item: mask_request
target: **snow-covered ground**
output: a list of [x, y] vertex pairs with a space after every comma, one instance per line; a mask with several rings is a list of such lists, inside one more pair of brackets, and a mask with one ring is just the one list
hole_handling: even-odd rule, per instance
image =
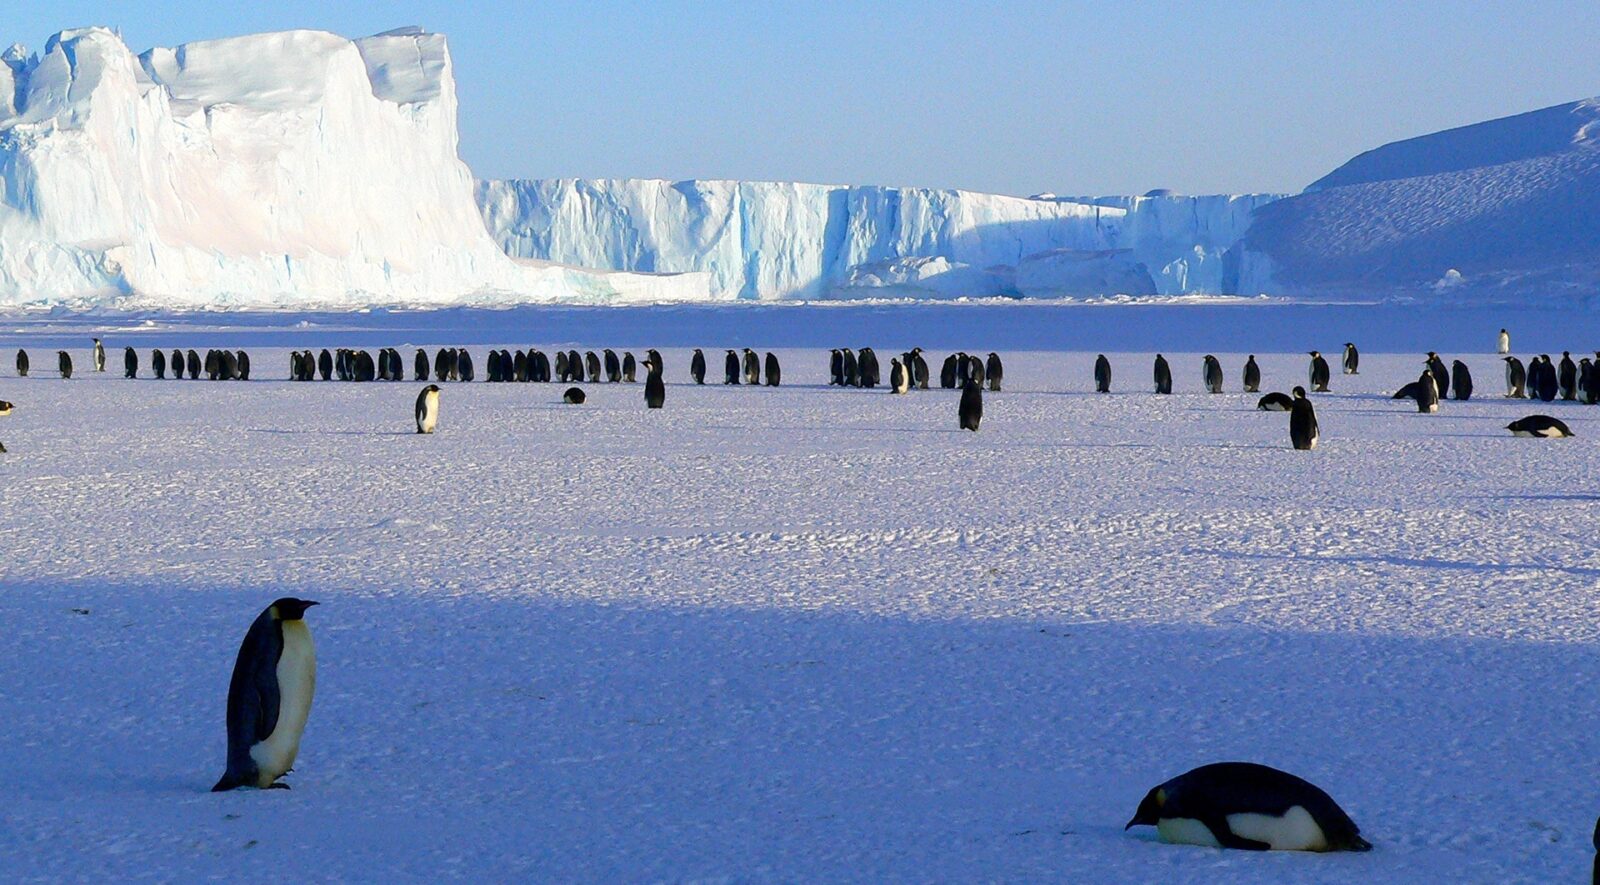
[[[1593, 544], [1600, 409], [1503, 400], [1491, 333], [1512, 324], [1518, 351], [1559, 349], [1586, 317], [1247, 307], [889, 306], [584, 310], [334, 316], [11, 317], [0, 320], [0, 398], [17, 404], [0, 431], [0, 603], [0, 850], [8, 880], [209, 878], [612, 881], [987, 880], [1267, 882], [1578, 881], [1588, 873], [1597, 800], [1593, 684], [1600, 667], [1600, 553]], [[285, 346], [377, 345], [471, 343], [481, 378], [487, 346], [664, 347], [668, 407], [646, 412], [640, 385], [591, 385], [587, 406], [561, 406], [561, 385], [446, 384], [439, 434], [411, 433], [416, 384], [288, 383]], [[1376, 849], [1361, 855], [1257, 854], [1161, 845], [1150, 830], [1121, 831], [1146, 788], [1196, 765], [1226, 758], [1272, 763], [1320, 783], [1349, 811]], [[224, 700], [234, 655], [250, 618], [280, 594], [322, 600], [308, 619], [319, 644], [320, 688], [290, 791], [206, 793], [222, 769]], [[981, 433], [956, 431], [955, 393], [838, 390], [826, 387], [827, 346], [875, 344], [882, 358], [915, 344], [1003, 351], [1007, 390], [989, 395]], [[1257, 347], [1268, 390], [1304, 383], [1306, 348], [1330, 353], [1350, 336], [1372, 341], [1361, 372], [1315, 398], [1325, 438], [1314, 453], [1289, 449], [1286, 415], [1257, 413], [1237, 382], [1245, 348]], [[121, 379], [121, 346], [250, 346], [257, 380], [245, 384]], [[785, 387], [689, 386], [687, 346], [719, 348], [780, 346]], [[1426, 417], [1385, 394], [1415, 377], [1431, 340], [1474, 370], [1479, 397]], [[1562, 442], [1511, 438], [1501, 425], [1535, 411], [1563, 417], [1579, 436]], [[1149, 394], [1150, 344], [1168, 350], [1179, 395]], [[1213, 346], [1227, 370], [1228, 394], [1200, 394], [1200, 354]], [[1113, 359], [1115, 394], [1090, 394], [1095, 349]], [[112, 372], [89, 374], [87, 338], [102, 329]], [[10, 365], [19, 343], [31, 350], [36, 376], [17, 380]], [[79, 374], [54, 378], [56, 347], [71, 346]]]

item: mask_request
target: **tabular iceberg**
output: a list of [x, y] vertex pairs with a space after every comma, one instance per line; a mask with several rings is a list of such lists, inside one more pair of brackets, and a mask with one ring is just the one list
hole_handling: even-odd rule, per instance
[[1239, 267], [1227, 256], [1248, 229], [1253, 210], [1276, 199], [1277, 195], [1066, 198], [1051, 196], [1021, 198], [953, 190], [822, 185], [776, 182], [546, 179], [478, 182], [477, 195], [486, 226], [509, 255], [588, 266], [651, 272], [707, 272], [714, 297], [754, 299], [809, 299], [865, 297], [1064, 296], [1235, 293]]
[[14, 45], [0, 62], [0, 305], [35, 303], [277, 306], [281, 305], [566, 300], [676, 300], [708, 297], [704, 275], [658, 276], [607, 272], [512, 260], [488, 237], [474, 201], [471, 173], [457, 156], [456, 101], [451, 62], [443, 36], [409, 28], [355, 41], [317, 30], [273, 33], [153, 49], [137, 57], [107, 28], [60, 32], [38, 56]]

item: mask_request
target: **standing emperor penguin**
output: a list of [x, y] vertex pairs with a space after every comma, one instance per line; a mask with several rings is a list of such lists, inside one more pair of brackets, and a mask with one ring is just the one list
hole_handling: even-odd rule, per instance
[[636, 383], [637, 368], [638, 364], [636, 359], [630, 351], [625, 351], [622, 360], [622, 378], [625, 383]]
[[1564, 351], [1563, 356], [1559, 364], [1558, 379], [1558, 388], [1560, 398], [1568, 401], [1576, 399], [1577, 387], [1577, 368], [1568, 351]]
[[701, 349], [696, 348], [691, 359], [691, 377], [695, 384], [701, 385], [705, 384], [706, 364], [705, 357]]
[[1526, 398], [1526, 371], [1520, 360], [1512, 356], [1507, 356], [1502, 358], [1506, 365], [1505, 376], [1506, 391], [1505, 398]]
[[429, 378], [430, 364], [426, 351], [421, 348], [417, 348], [415, 352], [414, 361], [414, 381], [424, 381]]
[[71, 358], [68, 351], [58, 351], [58, 367], [60, 374], [63, 379], [70, 379], [72, 375], [73, 367]]
[[603, 351], [604, 370], [607, 383], [620, 383], [622, 374], [620, 358], [613, 349], [607, 348]]
[[1304, 389], [1296, 386], [1293, 391], [1294, 397], [1290, 410], [1289, 430], [1293, 447], [1298, 450], [1310, 450], [1315, 448], [1319, 440], [1319, 427], [1314, 408]]
[[968, 356], [968, 367], [967, 375], [968, 379], [975, 381], [981, 388], [985, 383], [985, 366], [984, 361], [975, 355]]
[[1473, 390], [1473, 384], [1469, 370], [1465, 363], [1460, 360], [1454, 360], [1452, 367], [1452, 387], [1454, 398], [1459, 401], [1469, 401]]
[[1309, 382], [1313, 392], [1327, 392], [1330, 379], [1330, 369], [1326, 361], [1319, 351], [1312, 351], [1308, 353], [1311, 358], [1308, 370]]
[[959, 420], [961, 429], [975, 432], [979, 430], [983, 412], [983, 401], [981, 387], [975, 379], [969, 378], [963, 389], [959, 404]]
[[138, 370], [138, 358], [135, 351], [132, 347], [125, 347], [124, 358], [124, 362], [125, 378], [136, 378]]
[[[13, 411], [14, 407], [12, 403], [5, 401], [0, 401], [0, 417], [8, 416]], [[0, 455], [6, 452], [4, 445], [0, 443]]]
[[585, 352], [585, 365], [587, 372], [589, 383], [599, 383], [602, 379], [602, 366], [599, 357], [592, 351]]
[[769, 351], [765, 353], [764, 368], [766, 376], [766, 382], [767, 386], [778, 387], [781, 383], [781, 366], [775, 354]]
[[171, 353], [171, 358], [168, 364], [174, 379], [181, 380], [184, 373], [185, 362], [182, 354], [179, 350], [175, 349]]
[[760, 385], [760, 360], [754, 351], [749, 348], [742, 348], [744, 383], [751, 385]]
[[1345, 342], [1342, 360], [1342, 369], [1344, 374], [1351, 375], [1358, 374], [1359, 358], [1359, 353], [1355, 345], [1350, 342]]
[[248, 381], [250, 373], [250, 359], [246, 351], [240, 350], [237, 354], [238, 379]]
[[738, 385], [740, 382], [740, 361], [738, 356], [733, 349], [726, 349], [724, 385]]
[[648, 409], [659, 409], [663, 408], [666, 393], [662, 373], [661, 367], [649, 359], [645, 362], [646, 378], [644, 392], [645, 401]]
[[1510, 349], [1510, 340], [1508, 331], [1503, 327], [1498, 334], [1497, 353], [1501, 355], [1508, 354]]
[[1203, 360], [1203, 383], [1210, 394], [1219, 394], [1223, 392], [1224, 376], [1220, 363], [1214, 355], [1207, 354]]
[[913, 386], [923, 390], [929, 389], [930, 377], [930, 369], [926, 360], [922, 355], [922, 349], [918, 347], [912, 350], [915, 365], [911, 367], [912, 381]]
[[446, 348], [439, 348], [435, 353], [433, 362], [434, 378], [435, 382], [444, 382], [448, 381], [449, 375], [449, 365], [448, 352]]
[[1139, 825], [1155, 825], [1163, 842], [1248, 850], [1369, 851], [1372, 846], [1360, 836], [1359, 828], [1325, 791], [1291, 774], [1255, 763], [1229, 762], [1201, 766], [1151, 789], [1124, 829]]
[[1548, 355], [1540, 355], [1540, 373], [1537, 393], [1539, 398], [1546, 402], [1553, 401], [1556, 397], [1559, 387], [1557, 372]]
[[1252, 353], [1247, 359], [1243, 373], [1243, 388], [1245, 392], [1258, 392], [1261, 381], [1261, 372]]
[[1440, 394], [1435, 375], [1430, 371], [1425, 371], [1419, 378], [1419, 386], [1416, 397], [1419, 413], [1437, 413], [1439, 408]]
[[1172, 394], [1172, 377], [1170, 367], [1164, 356], [1158, 353], [1155, 358], [1154, 367], [1154, 375], [1155, 393], [1165, 395]]
[[1581, 392], [1580, 400], [1583, 404], [1594, 405], [1600, 402], [1600, 378], [1596, 377], [1594, 363], [1586, 356], [1580, 362], [1580, 375], [1579, 380]]
[[303, 619], [306, 610], [317, 602], [285, 597], [273, 602], [252, 623], [240, 648], [230, 684], [226, 718], [228, 745], [226, 772], [212, 789], [213, 793], [243, 787], [287, 789], [289, 785], [274, 783], [292, 769], [313, 699], [316, 674], [315, 644]]
[[1094, 374], [1095, 392], [1100, 393], [1110, 393], [1112, 378], [1111, 364], [1104, 354], [1098, 354], [1094, 366]]
[[1001, 359], [996, 352], [990, 352], [987, 357], [986, 364], [986, 371], [990, 392], [1001, 392], [1002, 384], [1004, 369]]
[[439, 415], [439, 404], [440, 388], [434, 384], [429, 384], [420, 391], [415, 404], [415, 417], [418, 434], [433, 434], [437, 427]]
[[156, 379], [163, 380], [165, 376], [166, 362], [165, 355], [163, 351], [159, 349], [153, 349], [151, 356], [151, 363], [152, 371]]
[[842, 351], [842, 386], [849, 387], [856, 387], [858, 376], [858, 361], [854, 351], [845, 347]]
[[1436, 352], [1428, 352], [1427, 357], [1427, 363], [1428, 369], [1434, 376], [1440, 399], [1448, 395], [1450, 379], [1449, 373], [1441, 357]]
[[455, 367], [451, 376], [463, 382], [474, 382], [475, 375], [473, 362], [469, 352], [464, 347], [455, 352]]
[[103, 373], [105, 370], [106, 354], [100, 338], [93, 338], [93, 368], [96, 373]]
[[[334, 372], [334, 358], [328, 349], [323, 348], [317, 358], [316, 371], [324, 382], [331, 380]], [[305, 380], [313, 380], [309, 371], [305, 371]]]
[[840, 349], [835, 348], [830, 351], [829, 372], [829, 386], [843, 386], [843, 355]]
[[186, 351], [186, 363], [189, 380], [198, 380], [202, 366], [198, 352], [191, 348]]
[[874, 350], [868, 346], [859, 351], [858, 364], [858, 387], [865, 388], [876, 388], [881, 380], [880, 366]]
[[957, 355], [952, 354], [943, 361], [940, 376], [941, 388], [953, 390], [956, 386], [957, 376], [959, 368]]
[[891, 358], [890, 380], [891, 394], [907, 394], [910, 388], [909, 374], [898, 358]]
[[30, 361], [25, 349], [18, 349], [15, 362], [17, 373], [19, 377], [27, 377], [30, 366]]
[[567, 362], [569, 381], [576, 382], [582, 382], [584, 379], [584, 370], [582, 356], [574, 349], [569, 349]]

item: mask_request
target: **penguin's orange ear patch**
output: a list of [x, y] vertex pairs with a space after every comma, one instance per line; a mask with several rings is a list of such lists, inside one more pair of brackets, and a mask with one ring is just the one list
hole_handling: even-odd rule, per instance
[[1157, 804], [1163, 807], [1167, 799], [1166, 793], [1164, 789], [1158, 789], [1156, 795]]

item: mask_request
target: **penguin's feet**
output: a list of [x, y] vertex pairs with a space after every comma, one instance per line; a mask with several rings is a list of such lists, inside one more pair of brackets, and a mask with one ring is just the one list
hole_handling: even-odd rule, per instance
[[281, 782], [274, 782], [266, 789], [276, 789], [289, 790], [292, 788], [289, 784]]

